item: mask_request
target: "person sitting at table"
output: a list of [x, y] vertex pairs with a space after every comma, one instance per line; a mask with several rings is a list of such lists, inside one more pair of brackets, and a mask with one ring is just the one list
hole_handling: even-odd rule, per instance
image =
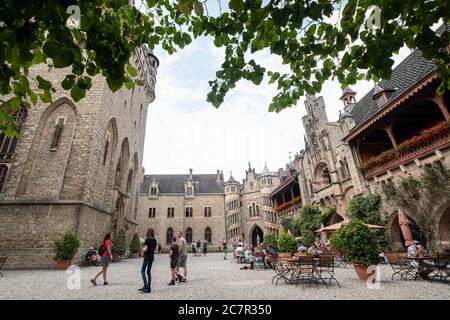
[[265, 269], [272, 268], [271, 259], [272, 254], [276, 252], [275, 251], [269, 244], [267, 247], [263, 247], [264, 259], [264, 265]]
[[254, 253], [250, 251], [248, 246], [244, 252], [244, 262], [245, 264], [249, 264], [249, 266], [245, 265], [241, 268], [239, 269], [244, 270], [250, 269], [253, 270], [254, 268], [254, 262], [255, 260]]
[[421, 243], [415, 239], [409, 247], [408, 245], [407, 252], [407, 256], [410, 257], [416, 257], [417, 255], [417, 245]]
[[298, 243], [297, 252], [300, 253], [304, 253], [309, 249], [303, 245], [302, 241], [299, 241]]
[[316, 238], [316, 239], [309, 249], [308, 250], [309, 253], [314, 254], [319, 254], [323, 252], [323, 246], [320, 240], [320, 238]]
[[243, 261], [244, 255], [244, 251], [241, 243], [239, 243], [235, 251], [235, 255], [237, 258], [239, 263]]

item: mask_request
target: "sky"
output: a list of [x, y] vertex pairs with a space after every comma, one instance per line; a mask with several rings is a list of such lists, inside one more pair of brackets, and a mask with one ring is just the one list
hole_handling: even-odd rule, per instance
[[[224, 54], [224, 49], [215, 47], [210, 38], [201, 38], [193, 41], [189, 46], [173, 55], [169, 55], [162, 50], [155, 49], [154, 53], [160, 60], [155, 91], [156, 99], [148, 108], [147, 123], [143, 164], [146, 174], [187, 174], [192, 167], [194, 173], [216, 173], [216, 169], [223, 171], [226, 181], [232, 171], [234, 178], [240, 181], [245, 177], [245, 171], [250, 163], [257, 173], [262, 171], [266, 162], [269, 169], [274, 171], [284, 167], [294, 155], [304, 148], [304, 130], [300, 119], [306, 114], [302, 97], [296, 107], [289, 108], [277, 113], [267, 112], [272, 98], [277, 93], [276, 84], [269, 85], [266, 80], [258, 86], [244, 80], [228, 93], [223, 104], [218, 110], [205, 100], [209, 89], [208, 81], [214, 80], [215, 73], [220, 67]], [[343, 104], [339, 99], [342, 93], [340, 85], [337, 81], [327, 81], [323, 86], [321, 94], [316, 96], [323, 96], [329, 121], [336, 121]], [[255, 61], [270, 70], [279, 71], [287, 70], [278, 57], [267, 52], [255, 54]], [[373, 86], [373, 82], [361, 81], [350, 87], [357, 92], [357, 100], [363, 97]], [[404, 47], [394, 59], [397, 64], [411, 52]]]

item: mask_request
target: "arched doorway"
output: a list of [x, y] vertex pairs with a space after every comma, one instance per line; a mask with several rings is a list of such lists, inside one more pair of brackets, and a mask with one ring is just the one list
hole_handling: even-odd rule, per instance
[[252, 244], [254, 247], [263, 242], [263, 239], [264, 235], [263, 231], [259, 226], [255, 225], [251, 233], [251, 238]]
[[[400, 250], [405, 249], [405, 240], [401, 231], [400, 226], [398, 220], [398, 214], [396, 210], [392, 215], [390, 219], [390, 228], [389, 232], [391, 244], [393, 250]], [[408, 219], [411, 223], [409, 226], [411, 230], [412, 234], [414, 240], [418, 240], [421, 244], [427, 245], [426, 237], [424, 236], [419, 227], [412, 217], [405, 212]]]
[[444, 213], [442, 215], [439, 221], [439, 232], [440, 240], [443, 241], [450, 241], [450, 207], [448, 207]]
[[124, 226], [125, 206], [123, 198], [121, 196], [117, 199], [116, 203], [114, 215], [113, 225], [114, 229], [114, 237], [115, 237], [120, 229]]

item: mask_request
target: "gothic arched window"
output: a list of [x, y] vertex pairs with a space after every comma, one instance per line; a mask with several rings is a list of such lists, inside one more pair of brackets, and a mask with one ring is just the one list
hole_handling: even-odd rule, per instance
[[171, 244], [172, 243], [173, 233], [174, 235], [173, 230], [173, 229], [169, 227], [167, 230], [166, 235], [166, 242], [167, 244]]
[[[16, 146], [18, 141], [16, 136], [9, 138], [2, 132], [0, 132], [0, 194], [6, 181], [7, 174], [14, 157]], [[27, 116], [27, 109], [22, 109], [19, 111], [15, 112], [12, 116], [14, 122], [17, 126], [20, 133], [21, 127]]]
[[193, 236], [193, 232], [191, 228], [189, 226], [185, 231], [185, 238], [188, 244], [191, 244], [192, 242]]
[[209, 243], [213, 242], [211, 240], [212, 236], [212, 232], [210, 227], [207, 227], [205, 230], [205, 240]]

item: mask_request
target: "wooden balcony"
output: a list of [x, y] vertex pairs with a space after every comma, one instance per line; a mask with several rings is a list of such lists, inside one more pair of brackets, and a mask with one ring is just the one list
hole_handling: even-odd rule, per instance
[[275, 210], [277, 213], [285, 210], [288, 209], [293, 208], [291, 207], [298, 205], [300, 202], [301, 204], [301, 197], [296, 197], [287, 202], [277, 206], [275, 209]]
[[379, 162], [369, 168], [363, 170], [364, 177], [368, 179], [372, 177], [381, 175], [388, 170], [392, 170], [400, 166], [421, 158], [425, 157], [433, 153], [437, 150], [441, 150], [450, 147], [450, 133], [447, 132], [441, 136], [434, 139], [428, 142], [417, 146], [405, 153], [397, 153], [391, 158], [385, 161]]

